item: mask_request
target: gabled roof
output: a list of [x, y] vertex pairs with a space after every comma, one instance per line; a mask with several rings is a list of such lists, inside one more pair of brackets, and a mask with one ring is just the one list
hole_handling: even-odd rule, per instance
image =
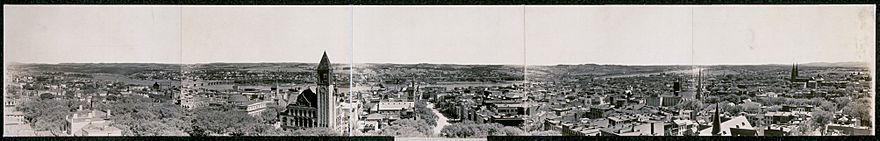
[[310, 89], [305, 89], [298, 95], [297, 95], [295, 103], [290, 104], [292, 105], [299, 106], [313, 107], [317, 107], [317, 94], [316, 94]]
[[[721, 133], [721, 136], [731, 136], [731, 128], [742, 129], [748, 129], [752, 130], [754, 129], [745, 116], [737, 116], [720, 124]], [[707, 128], [702, 130], [698, 133], [702, 136], [711, 136], [712, 134], [712, 128]]]
[[677, 125], [693, 125], [698, 124], [694, 121], [690, 120], [673, 120], [673, 123]]

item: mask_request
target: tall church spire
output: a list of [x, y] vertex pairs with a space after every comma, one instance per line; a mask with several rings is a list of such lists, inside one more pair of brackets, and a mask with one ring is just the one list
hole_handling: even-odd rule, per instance
[[792, 66], [791, 72], [790, 81], [793, 82], [797, 81], [798, 74], [798, 70], [797, 63], [794, 63]]
[[330, 64], [330, 62], [327, 55], [325, 51], [317, 68], [318, 78], [317, 84], [320, 85], [330, 85], [331, 81], [333, 80], [332, 77], [332, 68]]
[[697, 86], [696, 95], [695, 94], [696, 99], [702, 99], [702, 88], [703, 90], [702, 83], [702, 69], [701, 67], [698, 71], [697, 84], [698, 82]]
[[713, 119], [712, 130], [712, 135], [715, 136], [719, 136], [721, 131], [720, 124], [720, 116], [719, 107], [718, 103], [716, 103], [715, 107], [715, 111], [712, 121]]
[[317, 69], [320, 70], [329, 70], [331, 69], [330, 64], [329, 58], [328, 57], [326, 53], [326, 52], [327, 51], [323, 52], [323, 54]]

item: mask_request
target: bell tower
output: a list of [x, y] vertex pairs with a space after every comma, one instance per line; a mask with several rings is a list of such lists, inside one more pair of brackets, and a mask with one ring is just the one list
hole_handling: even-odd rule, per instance
[[336, 108], [337, 100], [334, 93], [335, 88], [333, 83], [333, 79], [332, 68], [328, 57], [327, 56], [326, 52], [324, 52], [319, 64], [317, 68], [316, 94], [318, 97], [318, 105], [317, 109], [318, 113], [318, 117], [317, 121], [319, 127], [327, 127], [331, 129], [336, 129]]

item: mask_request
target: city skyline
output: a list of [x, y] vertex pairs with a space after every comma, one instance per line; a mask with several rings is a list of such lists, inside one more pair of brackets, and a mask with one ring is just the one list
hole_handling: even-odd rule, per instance
[[4, 55], [4, 136], [53, 136], [57, 137], [110, 136], [387, 136], [394, 138], [482, 138], [534, 136], [856, 136], [873, 135], [875, 130], [875, 45], [873, 5], [773, 6], [696, 6], [358, 6], [5, 6], [4, 15]]
[[[109, 122], [138, 125], [125, 119], [108, 118], [155, 111], [143, 107], [112, 103], [160, 104], [164, 108], [173, 108], [174, 115], [193, 115], [197, 119], [179, 126], [163, 121], [184, 119], [179, 116], [166, 118], [157, 125], [170, 127], [154, 135], [198, 135], [208, 133], [251, 136], [258, 135], [303, 135], [300, 130], [332, 135], [367, 135], [445, 137], [482, 137], [477, 134], [455, 134], [460, 126], [486, 125], [495, 130], [504, 129], [503, 135], [610, 136], [689, 136], [777, 136], [800, 135], [867, 135], [871, 129], [871, 112], [865, 110], [873, 96], [871, 81], [874, 75], [865, 69], [838, 67], [818, 67], [800, 72], [798, 65], [786, 66], [720, 66], [715, 71], [727, 75], [708, 75], [709, 88], [681, 80], [694, 77], [693, 73], [687, 74], [688, 66], [644, 67], [595, 66], [580, 67], [562, 66], [539, 66], [533, 83], [522, 84], [510, 83], [523, 80], [511, 67], [492, 67], [457, 65], [372, 65], [359, 68], [358, 77], [348, 77], [350, 84], [367, 84], [356, 87], [334, 87], [335, 79], [328, 56], [324, 53], [312, 73], [263, 71], [253, 70], [271, 70], [263, 65], [208, 65], [183, 73], [176, 73], [172, 65], [117, 65], [111, 64], [27, 65], [11, 75], [10, 92], [5, 95], [10, 99], [5, 110], [14, 112], [3, 115], [14, 120], [3, 128], [22, 129], [3, 133], [14, 136], [47, 136], [46, 123], [22, 119], [21, 113], [48, 112], [41, 110], [27, 110], [37, 104], [68, 100], [86, 102], [75, 111], [59, 111], [52, 114], [68, 115], [60, 129], [66, 132], [59, 136], [141, 136], [156, 131], [109, 124]], [[244, 119], [248, 124], [240, 124], [217, 118], [227, 116]], [[829, 124], [825, 128], [832, 131], [816, 130], [811, 126]], [[357, 100], [343, 100], [347, 90], [350, 99], [357, 93]], [[650, 114], [645, 121], [635, 118], [639, 114]], [[293, 81], [293, 85], [277, 85], [279, 81]], [[134, 113], [118, 108], [142, 108]], [[225, 125], [225, 128], [218, 128], [203, 121]], [[772, 110], [764, 111], [762, 105], [777, 107]], [[590, 89], [570, 89], [574, 86], [588, 86]], [[753, 114], [769, 116], [774, 118], [755, 118]], [[302, 68], [302, 65], [282, 65], [283, 67]], [[670, 111], [678, 115], [663, 114], [658, 110]], [[72, 105], [45, 104], [61, 108]], [[656, 127], [657, 123], [679, 125]], [[354, 119], [365, 125], [354, 127]], [[399, 127], [415, 127], [421, 129], [416, 131]], [[576, 117], [588, 117], [588, 124]], [[179, 85], [164, 83], [170, 81], [180, 81]], [[180, 78], [198, 78], [194, 81], [185, 81]], [[585, 106], [604, 110], [585, 110]], [[712, 122], [700, 121], [711, 116]], [[333, 123], [347, 118], [350, 122]], [[579, 130], [584, 128], [602, 128], [594, 130]], [[823, 120], [810, 120], [810, 115]], [[354, 105], [375, 105], [363, 108]], [[279, 106], [289, 110], [278, 111]], [[108, 106], [112, 109], [95, 108]], [[709, 94], [700, 94], [705, 89]], [[9, 108], [18, 107], [24, 111]]]

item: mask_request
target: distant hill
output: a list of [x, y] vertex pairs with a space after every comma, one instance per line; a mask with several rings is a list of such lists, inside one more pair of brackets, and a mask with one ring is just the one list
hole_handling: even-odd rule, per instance
[[867, 63], [863, 62], [816, 62], [812, 63], [800, 64], [800, 66], [805, 66], [824, 67], [864, 67], [868, 65]]
[[25, 69], [29, 69], [43, 71], [59, 71], [68, 72], [91, 73], [104, 73], [124, 75], [128, 75], [140, 72], [147, 71], [153, 71], [160, 70], [171, 71], [178, 70], [182, 67], [177, 64], [169, 64], [147, 63], [70, 63], [48, 64], [38, 64], [34, 63], [32, 64], [16, 64], [16, 66]]

